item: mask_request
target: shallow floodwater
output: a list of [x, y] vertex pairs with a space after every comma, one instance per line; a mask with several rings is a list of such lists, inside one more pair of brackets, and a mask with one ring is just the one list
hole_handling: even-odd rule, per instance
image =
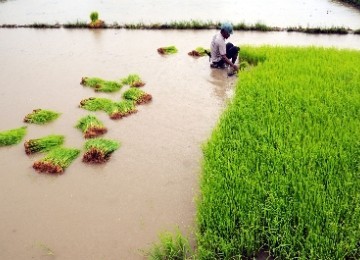
[[314, 27], [323, 26], [321, 27], [342, 26], [347, 28], [360, 29], [360, 11], [338, 1], [328, 0], [278, 0], [274, 1], [262, 0], [225, 0], [221, 1], [211, 0], [204, 1], [198, 0], [157, 0], [153, 1], [143, 0], [109, 0], [105, 1], [91, 0], [84, 1], [62, 0], [1, 0], [0, 5], [0, 24], [27, 24], [36, 22], [47, 23], [60, 23], [73, 22], [77, 20], [88, 21], [91, 11], [98, 11], [101, 18], [108, 23], [165, 22], [176, 20], [189, 20], [193, 19], [204, 21], [210, 20], [215, 21], [229, 20], [235, 23], [245, 22], [247, 24], [264, 23], [270, 26], [289, 27], [293, 26]]
[[[117, 121], [109, 119], [105, 113], [95, 112], [96, 116], [103, 121], [109, 130], [105, 137], [120, 141], [122, 145], [105, 165], [97, 166], [83, 164], [80, 157], [73, 162], [63, 175], [51, 176], [35, 172], [31, 166], [41, 155], [26, 157], [22, 142], [18, 145], [0, 148], [0, 198], [0, 253], [0, 259], [40, 259], [44, 258], [69, 259], [144, 259], [141, 252], [157, 241], [158, 233], [167, 230], [171, 231], [178, 226], [187, 235], [194, 238], [195, 201], [201, 164], [201, 146], [209, 136], [228, 100], [231, 96], [236, 78], [228, 78], [225, 71], [210, 69], [207, 57], [195, 58], [188, 56], [187, 52], [198, 46], [206, 47], [215, 31], [186, 31], [72, 30], [0, 29], [0, 55], [2, 59], [0, 74], [1, 87], [0, 92], [0, 132], [25, 125], [21, 120], [35, 108], [51, 109], [62, 113], [61, 117], [54, 122], [44, 126], [28, 125], [28, 133], [24, 139], [38, 138], [50, 134], [64, 134], [67, 146], [81, 148], [84, 142], [82, 133], [73, 127], [81, 117], [90, 113], [78, 107], [80, 101], [85, 98], [99, 96], [120, 99], [122, 91], [111, 94], [97, 93], [80, 85], [81, 77], [86, 76], [115, 80], [133, 73], [139, 74], [146, 84], [142, 89], [153, 96], [153, 102], [139, 106], [138, 113]], [[360, 49], [357, 36], [318, 36], [295, 33], [245, 33], [235, 32], [230, 39], [234, 44], [277, 45], [317, 45], [331, 47]], [[164, 57], [155, 52], [158, 47], [175, 44], [179, 50], [177, 54]]]

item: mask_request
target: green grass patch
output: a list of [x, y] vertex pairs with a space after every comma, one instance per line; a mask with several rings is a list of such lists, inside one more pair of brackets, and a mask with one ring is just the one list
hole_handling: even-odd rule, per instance
[[136, 102], [136, 104], [141, 104], [150, 102], [152, 100], [152, 96], [144, 91], [140, 89], [136, 88], [131, 88], [129, 89], [123, 93], [123, 97], [124, 99]]
[[104, 80], [100, 78], [96, 77], [83, 77], [80, 84], [84, 86], [86, 86], [92, 88], [97, 92], [114, 92], [119, 91], [122, 87], [123, 86], [120, 82], [114, 81], [110, 81]]
[[71, 148], [59, 147], [52, 150], [42, 159], [37, 161], [33, 164], [33, 168], [39, 172], [48, 173], [54, 174], [63, 173], [65, 169], [69, 167], [69, 166], [78, 156], [80, 152], [80, 150]]
[[60, 113], [49, 110], [41, 109], [34, 109], [33, 112], [25, 116], [24, 121], [24, 122], [29, 123], [42, 125], [53, 121], [59, 117], [60, 115]]
[[28, 155], [40, 152], [47, 152], [56, 147], [61, 146], [64, 142], [64, 136], [62, 135], [49, 135], [41, 138], [26, 140], [24, 144], [26, 154]]
[[141, 87], [145, 85], [145, 84], [141, 79], [139, 75], [135, 74], [130, 74], [126, 77], [121, 79], [120, 82], [124, 85], [129, 85], [131, 87]]
[[27, 128], [25, 127], [19, 127], [21, 128], [12, 129], [0, 132], [0, 146], [7, 146], [16, 144], [20, 143], [22, 139], [23, 139], [27, 132]]
[[92, 115], [87, 115], [80, 119], [76, 125], [76, 128], [80, 129], [83, 133], [85, 138], [94, 138], [104, 134], [107, 132], [107, 128], [104, 125], [96, 116]]
[[164, 55], [174, 54], [178, 52], [177, 48], [174, 46], [164, 46], [166, 47], [161, 47], [157, 49], [158, 53]]
[[311, 28], [311, 27], [304, 28], [300, 26], [301, 27], [291, 27], [287, 28], [287, 31], [290, 32], [301, 32], [311, 34], [348, 34], [350, 30], [343, 27], [328, 27], [330, 28], [315, 27]]
[[85, 150], [85, 152], [83, 156], [83, 162], [88, 163], [96, 164], [103, 163], [109, 160], [112, 153], [117, 150], [120, 146], [120, 143], [116, 141], [108, 139], [101, 138], [97, 138], [93, 139], [87, 140], [84, 146]]
[[256, 67], [240, 72], [233, 100], [223, 114], [210, 139], [203, 148], [204, 160], [200, 184], [201, 194], [198, 203], [197, 223], [198, 259], [235, 259], [243, 257], [252, 257], [263, 247], [269, 248], [271, 255], [280, 259], [360, 259], [360, 192], [360, 82], [359, 51], [316, 48], [268, 47], [255, 47], [243, 46], [240, 55], [240, 60], [263, 57]]

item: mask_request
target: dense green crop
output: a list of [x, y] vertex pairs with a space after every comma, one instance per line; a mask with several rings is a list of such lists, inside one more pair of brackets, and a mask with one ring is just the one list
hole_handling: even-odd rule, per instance
[[40, 152], [45, 152], [50, 151], [50, 150], [63, 144], [65, 139], [63, 135], [50, 135], [40, 138], [27, 140], [24, 144], [26, 154], [28, 154], [28, 155]]
[[25, 127], [19, 127], [21, 128], [12, 129], [0, 132], [0, 147], [2, 146], [6, 146], [10, 145], [17, 144], [23, 139], [27, 132], [27, 128]]
[[29, 114], [25, 116], [24, 121], [24, 122], [29, 123], [36, 124], [40, 124], [40, 125], [48, 123], [55, 120], [56, 119], [60, 116], [60, 113], [49, 110], [41, 109], [35, 109]]
[[360, 65], [360, 52], [347, 50], [327, 49], [311, 47], [306, 48], [254, 47], [243, 46], [241, 52], [241, 60], [257, 66], [241, 72], [233, 100], [221, 118], [210, 139], [203, 149], [204, 156], [203, 173], [201, 180], [201, 197], [198, 203], [198, 242], [200, 259], [229, 259], [240, 255], [251, 257], [263, 246], [268, 247], [273, 255], [282, 259], [360, 259], [360, 253]]

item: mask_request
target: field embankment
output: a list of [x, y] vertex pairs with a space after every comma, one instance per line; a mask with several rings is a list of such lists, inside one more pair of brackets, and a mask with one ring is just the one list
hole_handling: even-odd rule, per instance
[[360, 253], [360, 101], [360, 51], [315, 48], [275, 47], [252, 47], [246, 46], [241, 49], [241, 59], [257, 65], [241, 72], [233, 100], [223, 114], [210, 139], [203, 149], [204, 154], [203, 173], [201, 179], [201, 197], [198, 203], [198, 255], [200, 259], [232, 259], [239, 256], [251, 257], [263, 248], [269, 249], [272, 255], [281, 259], [360, 259]]

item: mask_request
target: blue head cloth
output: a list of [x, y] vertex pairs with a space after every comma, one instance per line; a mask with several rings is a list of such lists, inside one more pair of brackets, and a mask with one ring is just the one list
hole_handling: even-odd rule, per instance
[[221, 29], [226, 31], [227, 33], [232, 34], [233, 34], [233, 27], [230, 23], [226, 22], [221, 25]]

